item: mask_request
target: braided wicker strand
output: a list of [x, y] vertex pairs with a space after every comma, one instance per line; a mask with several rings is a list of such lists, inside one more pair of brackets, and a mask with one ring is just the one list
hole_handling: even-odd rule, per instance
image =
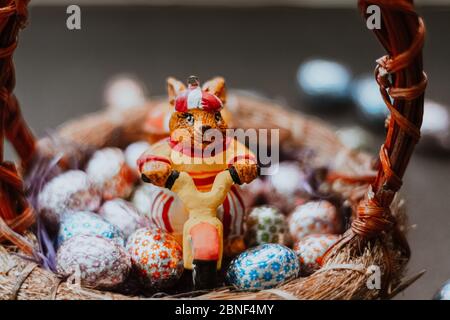
[[20, 29], [24, 27], [27, 19], [27, 8], [28, 0], [0, 1], [0, 240], [9, 240], [30, 255], [34, 250], [29, 242], [15, 231], [21, 232], [27, 229], [34, 222], [34, 216], [32, 210], [25, 201], [22, 181], [14, 164], [7, 162], [3, 162], [3, 137], [7, 137], [15, 148], [21, 158], [24, 168], [29, 164], [35, 149], [35, 139], [22, 117], [17, 99], [12, 93], [15, 85], [15, 73], [12, 56], [17, 45], [17, 37]]
[[[403, 233], [399, 231], [395, 220], [391, 213], [390, 207], [395, 195], [402, 185], [402, 178], [406, 169], [415, 146], [420, 137], [420, 127], [422, 122], [424, 93], [427, 82], [427, 76], [423, 71], [422, 58], [422, 50], [425, 34], [425, 26], [422, 20], [416, 13], [411, 0], [388, 1], [384, 0], [359, 0], [358, 4], [363, 16], [367, 17], [366, 10], [369, 5], [377, 5], [381, 8], [381, 12], [383, 24], [381, 29], [374, 31], [377, 37], [389, 54], [377, 60], [377, 66], [375, 70], [375, 77], [384, 101], [390, 112], [385, 143], [381, 147], [379, 155], [378, 173], [371, 185], [364, 199], [357, 209], [357, 215], [351, 226], [342, 239], [331, 248], [325, 257], [325, 261], [337, 255], [346, 247], [355, 249], [352, 254], [357, 254], [365, 245], [366, 241], [382, 236], [385, 232], [392, 231], [392, 239], [401, 250], [404, 257], [408, 260], [410, 256], [410, 249]], [[385, 285], [390, 283], [392, 272], [392, 257], [383, 241], [382, 248], [384, 259], [384, 276], [381, 297], [388, 297], [390, 288]]]
[[[379, 30], [374, 30], [376, 35], [389, 54], [376, 61], [378, 65], [375, 70], [375, 77], [380, 87], [381, 94], [391, 114], [385, 143], [381, 147], [379, 156], [380, 162], [378, 174], [369, 191], [365, 200], [358, 209], [358, 217], [354, 222], [352, 228], [353, 232], [365, 238], [370, 238], [377, 235], [393, 225], [393, 221], [390, 217], [389, 207], [396, 192], [401, 188], [403, 176], [415, 146], [420, 137], [420, 129], [423, 113], [423, 102], [427, 79], [422, 69], [422, 58], [421, 51], [423, 46], [425, 34], [425, 27], [421, 18], [415, 13], [412, 1], [407, 0], [399, 1], [369, 0], [359, 0], [359, 6], [364, 15], [368, 5], [375, 4], [380, 6], [383, 20], [383, 27]], [[392, 83], [388, 78], [392, 77]]]

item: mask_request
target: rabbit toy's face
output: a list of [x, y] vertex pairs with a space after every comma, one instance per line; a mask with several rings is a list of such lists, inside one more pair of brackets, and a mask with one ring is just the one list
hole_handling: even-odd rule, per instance
[[220, 111], [206, 111], [198, 108], [189, 110], [186, 112], [176, 112], [172, 114], [169, 124], [172, 139], [179, 142], [183, 141], [183, 143], [189, 141], [191, 146], [195, 148], [203, 149], [212, 142], [216, 141], [216, 139], [225, 137], [227, 126], [221, 115]]
[[[182, 143], [196, 149], [204, 149], [210, 144], [214, 142], [218, 143], [224, 140], [226, 133], [227, 125], [221, 114], [220, 110], [211, 110], [207, 108], [187, 108], [181, 111], [176, 109], [170, 118], [169, 125], [170, 135], [172, 141]], [[213, 99], [216, 99], [218, 103], [223, 104], [225, 101], [225, 88], [223, 78], [216, 78], [206, 83], [203, 87], [203, 91], [214, 95]], [[172, 105], [176, 104], [175, 100], [188, 89], [180, 82], [171, 78], [168, 81], [168, 86], [169, 98]], [[185, 99], [191, 99], [190, 97]]]

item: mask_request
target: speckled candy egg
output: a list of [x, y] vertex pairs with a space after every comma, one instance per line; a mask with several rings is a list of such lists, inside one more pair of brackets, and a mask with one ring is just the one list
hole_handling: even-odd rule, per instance
[[283, 244], [286, 242], [287, 226], [286, 220], [284, 216], [277, 208], [268, 206], [262, 206], [253, 208], [247, 218], [246, 241], [249, 246], [253, 246], [265, 243], [278, 243]]
[[294, 241], [297, 241], [310, 234], [336, 234], [341, 232], [342, 226], [342, 221], [335, 207], [329, 202], [325, 200], [321, 200], [317, 201], [311, 201], [296, 207], [288, 219], [289, 229], [291, 235]]
[[83, 286], [104, 289], [111, 289], [124, 282], [128, 275], [131, 268], [131, 263], [130, 258], [125, 249], [114, 241], [97, 236], [89, 235], [77, 235], [65, 242], [59, 249], [57, 255], [57, 272], [64, 277], [75, 276], [75, 280], [78, 276]]
[[117, 198], [117, 199], [110, 200], [104, 203], [100, 209], [99, 214], [102, 218], [116, 227], [121, 231], [125, 238], [127, 238], [136, 230], [141, 227], [145, 226], [144, 218], [139, 215], [137, 210], [134, 205], [129, 202], [122, 199]]
[[295, 243], [294, 248], [293, 248], [299, 259], [302, 273], [303, 275], [307, 275], [312, 273], [320, 268], [321, 264], [321, 260], [323, 256], [331, 246], [335, 244], [339, 240], [340, 236], [339, 235], [313, 234], [307, 236]]
[[142, 154], [147, 150], [150, 148], [150, 144], [148, 142], [144, 141], [140, 141], [130, 144], [125, 150], [125, 157], [127, 165], [138, 175], [139, 172], [137, 164], [137, 161]]
[[276, 192], [287, 197], [287, 198], [291, 197], [302, 188], [302, 182], [306, 179], [305, 175], [299, 167], [297, 163], [291, 162], [281, 162], [276, 171], [271, 173], [268, 177], [269, 184], [273, 187]]
[[124, 236], [115, 226], [101, 218], [98, 214], [90, 212], [84, 212], [80, 212], [65, 214], [62, 219], [57, 240], [58, 246], [62, 245], [66, 241], [76, 235], [97, 235], [106, 238], [111, 239], [121, 245], [124, 245]]
[[448, 280], [436, 293], [433, 298], [433, 300], [450, 300], [450, 280]]
[[300, 269], [299, 261], [294, 251], [280, 244], [262, 244], [260, 246], [250, 249], [236, 257], [231, 263], [227, 271], [226, 278], [228, 283], [241, 290], [259, 290], [272, 288], [286, 281], [298, 276]]
[[136, 176], [132, 169], [130, 169], [126, 163], [124, 154], [119, 148], [105, 148], [95, 152], [87, 164], [86, 171], [91, 180], [97, 187], [101, 189], [103, 197], [106, 200], [117, 198], [127, 198], [131, 193], [133, 189], [133, 185], [136, 179]]
[[42, 215], [46, 221], [55, 227], [59, 222], [62, 214], [66, 212], [71, 212], [83, 210], [94, 211], [98, 209], [101, 203], [101, 193], [93, 184], [84, 171], [75, 170], [71, 170], [57, 176], [51, 180], [45, 185], [38, 198], [39, 205]]
[[173, 236], [158, 229], [143, 228], [138, 230], [129, 237], [126, 248], [131, 257], [132, 265], [138, 273], [144, 285], [148, 287], [157, 288], [167, 288], [174, 284], [181, 277], [183, 270], [182, 249]]

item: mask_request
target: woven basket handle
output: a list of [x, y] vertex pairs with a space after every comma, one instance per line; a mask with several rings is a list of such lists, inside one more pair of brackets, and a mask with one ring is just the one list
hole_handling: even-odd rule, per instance
[[35, 149], [35, 139], [22, 117], [17, 99], [12, 93], [15, 85], [15, 72], [12, 57], [16, 47], [19, 30], [24, 27], [27, 19], [27, 8], [28, 0], [2, 0], [0, 4], [0, 242], [6, 239], [12, 242], [27, 253], [32, 253], [32, 245], [17, 233], [26, 230], [34, 221], [33, 211], [25, 200], [23, 184], [16, 167], [12, 163], [3, 161], [3, 141], [5, 136], [11, 142], [21, 159], [24, 169], [31, 162]]
[[399, 0], [395, 1], [379, 0], [359, 0], [358, 5], [364, 17], [368, 18], [367, 8], [371, 5], [377, 5], [381, 10], [382, 28], [373, 30], [380, 42], [387, 51], [387, 55], [377, 60], [377, 66], [375, 70], [375, 77], [380, 89], [381, 94], [390, 112], [388, 120], [386, 139], [380, 150], [379, 157], [378, 173], [365, 198], [358, 208], [358, 214], [352, 225], [352, 232], [367, 239], [377, 235], [393, 226], [394, 222], [389, 209], [395, 195], [402, 185], [402, 179], [416, 144], [420, 137], [420, 130], [423, 114], [424, 93], [427, 82], [427, 77], [423, 71], [422, 58], [422, 51], [425, 33], [424, 21], [416, 14], [412, 0]]

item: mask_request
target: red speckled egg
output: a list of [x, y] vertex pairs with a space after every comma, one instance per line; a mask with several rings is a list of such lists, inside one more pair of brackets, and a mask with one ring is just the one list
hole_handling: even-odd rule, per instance
[[321, 264], [321, 260], [323, 256], [331, 246], [335, 244], [340, 238], [340, 235], [320, 234], [312, 234], [305, 237], [296, 243], [293, 248], [299, 258], [301, 267], [301, 271], [303, 275], [307, 275], [312, 273], [320, 268]]
[[183, 271], [182, 248], [173, 236], [158, 229], [143, 228], [138, 230], [129, 237], [126, 248], [131, 257], [132, 264], [139, 275], [143, 283], [146, 287], [158, 289], [161, 288], [166, 288], [174, 285], [181, 276]]

